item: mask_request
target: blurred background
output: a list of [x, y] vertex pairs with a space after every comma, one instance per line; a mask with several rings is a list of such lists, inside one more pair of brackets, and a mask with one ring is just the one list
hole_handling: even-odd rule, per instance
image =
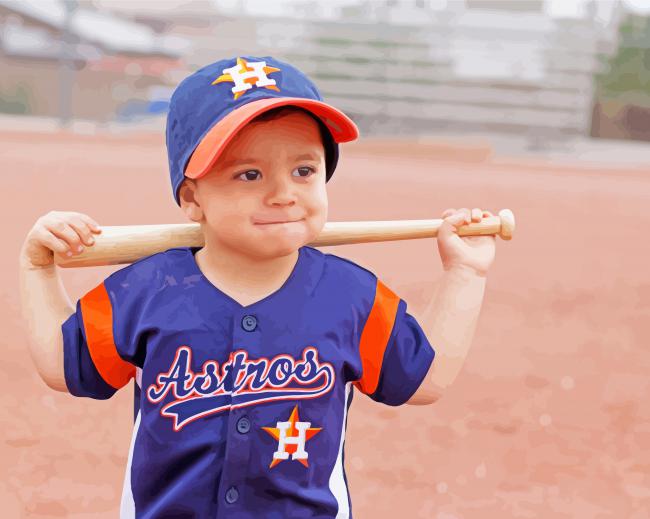
[[[1, 365], [0, 494], [6, 517], [116, 517], [132, 427], [132, 389], [124, 389], [108, 401], [85, 401], [49, 390], [32, 370], [18, 304], [17, 259], [21, 243], [37, 218], [52, 209], [86, 212], [104, 226], [187, 222], [171, 196], [164, 137], [166, 112], [174, 87], [192, 71], [218, 59], [240, 55], [273, 56], [296, 65], [316, 82], [326, 100], [346, 112], [360, 127], [362, 139], [342, 146], [340, 166], [329, 184], [330, 221], [438, 218], [449, 207], [512, 208], [518, 221], [513, 241], [499, 242], [474, 343], [459, 379], [435, 406], [389, 408], [357, 394], [349, 417], [345, 462], [355, 518], [411, 517], [443, 519], [526, 518], [650, 518], [650, 354], [650, 272], [647, 268], [650, 182], [650, 2], [643, 0], [186, 0], [0, 0], [0, 166], [7, 251], [0, 260], [4, 360]], [[441, 270], [434, 240], [323, 247], [369, 268], [407, 301], [415, 317], [426, 306]], [[60, 270], [73, 303], [119, 266]]]
[[570, 138], [592, 137], [649, 140], [648, 37], [650, 4], [642, 0], [466, 0], [333, 0], [329, 2], [286, 0], [168, 0], [161, 2], [118, 0], [1, 0], [0, 5], [1, 56], [0, 113], [91, 123], [97, 126], [118, 122], [148, 122], [162, 127], [168, 100], [177, 82], [192, 71], [223, 56], [242, 54], [271, 54], [294, 64], [316, 79], [326, 98], [348, 112], [367, 135], [386, 134], [428, 135], [434, 133], [498, 133], [525, 137], [527, 145], [556, 145]]

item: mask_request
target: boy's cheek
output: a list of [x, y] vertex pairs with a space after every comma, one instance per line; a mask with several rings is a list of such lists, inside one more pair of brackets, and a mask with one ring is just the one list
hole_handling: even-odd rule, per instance
[[310, 242], [316, 239], [321, 233], [327, 221], [327, 209], [319, 212], [308, 219], [308, 230], [309, 236], [307, 241]]

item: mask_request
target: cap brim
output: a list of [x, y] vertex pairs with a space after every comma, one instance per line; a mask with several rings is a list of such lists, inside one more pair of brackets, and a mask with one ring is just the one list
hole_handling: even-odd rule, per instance
[[212, 127], [197, 146], [190, 159], [185, 170], [185, 176], [194, 179], [199, 178], [207, 173], [212, 167], [223, 150], [238, 131], [247, 123], [258, 115], [275, 107], [287, 105], [297, 106], [305, 109], [317, 116], [329, 129], [335, 142], [340, 143], [355, 140], [359, 135], [357, 127], [353, 121], [342, 112], [323, 102], [304, 98], [284, 97], [286, 98], [268, 98], [250, 102], [234, 110]]

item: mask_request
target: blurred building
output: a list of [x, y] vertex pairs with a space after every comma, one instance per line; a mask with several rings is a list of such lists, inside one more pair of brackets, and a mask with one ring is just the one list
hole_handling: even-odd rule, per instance
[[165, 110], [170, 92], [178, 79], [184, 75], [185, 67], [182, 57], [184, 43], [181, 39], [160, 36], [147, 26], [68, 0], [0, 0], [0, 111], [45, 116], [63, 116], [101, 121], [132, 118]]
[[563, 140], [571, 136], [586, 136], [590, 133], [594, 99], [594, 78], [603, 68], [602, 58], [616, 53], [622, 4], [616, 0], [572, 2], [581, 9], [567, 15], [567, 5], [549, 0], [514, 2], [507, 0], [333, 0], [329, 2], [276, 0], [269, 2], [254, 0], [196, 0], [172, 9], [160, 7], [154, 10], [148, 2], [95, 1], [107, 8], [130, 13], [134, 20], [164, 27], [165, 32], [192, 39], [192, 52], [184, 57], [192, 69], [223, 57], [247, 54], [272, 55], [293, 63], [312, 77], [328, 100], [343, 109], [360, 125], [364, 134], [503, 133], [529, 136], [532, 141]]
[[[357, 122], [365, 135], [491, 134], [525, 136], [534, 145], [591, 135], [596, 104], [595, 78], [607, 70], [608, 58], [616, 54], [619, 44], [619, 27], [625, 11], [620, 0], [525, 0], [355, 0], [167, 0], [163, 3], [140, 0], [87, 0], [77, 8], [73, 27], [76, 39], [75, 115], [97, 117], [164, 108], [174, 86], [190, 71], [221, 58], [247, 54], [271, 55], [288, 61], [305, 71], [317, 83], [326, 100], [340, 107]], [[50, 90], [56, 84], [57, 46], [62, 37], [62, 15], [35, 15], [34, 6], [57, 4], [60, 14], [65, 0], [35, 0], [19, 2], [0, 0], [0, 24], [3, 46], [2, 65], [9, 62], [30, 78], [35, 112], [56, 112], [56, 98]], [[90, 103], [93, 91], [108, 92], [106, 102]], [[23, 41], [27, 32], [40, 34], [41, 43], [36, 50], [32, 42], [39, 40], [30, 33], [28, 45]], [[49, 69], [49, 80], [43, 81], [39, 69]], [[6, 100], [4, 73], [0, 92]]]
[[[528, 134], [532, 140], [562, 140], [570, 136], [589, 135], [594, 97], [594, 76], [601, 68], [600, 56], [616, 52], [620, 6], [616, 3], [589, 4], [581, 17], [553, 17], [544, 1], [515, 2], [498, 0], [438, 2], [426, 1], [373, 1], [341, 4], [331, 20], [321, 20], [299, 15], [317, 6], [309, 1], [293, 15], [257, 20], [255, 29], [246, 32], [255, 36], [260, 49], [288, 60], [312, 76], [327, 98], [352, 116], [366, 133], [380, 134], [485, 133]], [[233, 4], [228, 13], [236, 19], [238, 9], [246, 14], [248, 1]]]

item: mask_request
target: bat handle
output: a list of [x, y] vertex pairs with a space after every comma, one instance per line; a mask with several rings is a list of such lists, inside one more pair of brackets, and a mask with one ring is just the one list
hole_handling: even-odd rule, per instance
[[499, 212], [497, 217], [488, 217], [477, 223], [473, 222], [460, 227], [457, 232], [459, 236], [497, 235], [502, 239], [507, 241], [512, 239], [515, 227], [515, 218], [513, 212], [508, 209], [503, 209]]
[[[443, 222], [442, 218], [421, 220], [362, 221], [336, 222], [328, 222], [315, 241], [308, 245], [312, 246], [329, 246], [354, 243], [364, 243], [437, 237], [439, 229]], [[460, 236], [498, 235], [504, 240], [511, 240], [515, 229], [515, 220], [512, 211], [503, 208], [496, 216], [485, 217], [479, 222], [474, 222], [460, 226], [455, 232]]]

